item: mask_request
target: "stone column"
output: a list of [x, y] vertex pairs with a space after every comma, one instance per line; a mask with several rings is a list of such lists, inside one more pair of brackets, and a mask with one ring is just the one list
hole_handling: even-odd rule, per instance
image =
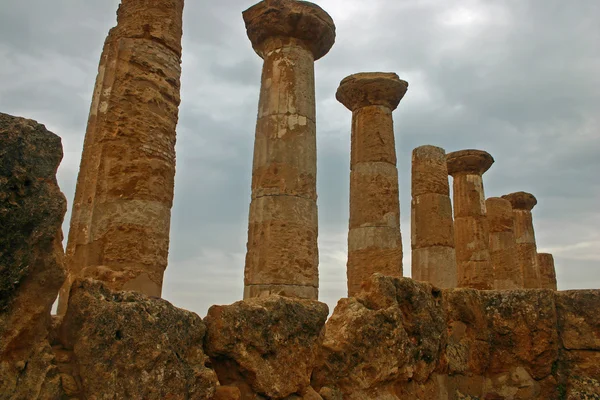
[[518, 262], [523, 274], [524, 280], [524, 288], [541, 288], [539, 269], [537, 263], [537, 249], [531, 211], [537, 203], [537, 199], [532, 194], [524, 192], [515, 192], [501, 197], [511, 202], [513, 209], [513, 213], [515, 224], [515, 233], [517, 245]]
[[523, 288], [523, 275], [518, 263], [517, 258], [516, 240], [514, 230], [514, 221], [511, 203], [507, 200], [496, 197], [486, 199], [487, 218], [489, 225], [489, 249], [494, 275], [494, 284], [493, 288], [496, 290], [507, 290]]
[[447, 154], [448, 173], [453, 177], [455, 243], [457, 262], [457, 276], [458, 286], [486, 290], [493, 289], [493, 272], [490, 259], [489, 246], [489, 233], [486, 215], [485, 199], [482, 175], [490, 168], [494, 161], [493, 157], [489, 153], [479, 150], [463, 150]]
[[392, 114], [407, 90], [408, 84], [393, 73], [376, 73], [357, 73], [342, 80], [335, 97], [352, 112], [350, 192], [350, 208], [347, 273], [348, 295], [353, 297], [359, 290], [362, 282], [377, 272], [391, 276], [402, 276], [402, 247], [400, 225], [398, 177]]
[[90, 276], [102, 280], [114, 289], [134, 290], [149, 295], [160, 296], [164, 271], [167, 265], [171, 208], [173, 197], [175, 166], [175, 131], [178, 118], [182, 26], [183, 0], [123, 0], [117, 12], [117, 26], [109, 32], [101, 58], [89, 116], [71, 220], [67, 249], [67, 267], [69, 276], [60, 294], [59, 313], [65, 313], [70, 285], [76, 276]]
[[279, 0], [260, 2], [243, 13], [248, 35], [254, 49], [264, 61], [262, 73], [258, 115], [255, 139], [245, 276], [244, 298], [257, 297], [264, 293], [274, 293], [295, 297], [318, 299], [318, 277], [316, 165], [316, 146], [314, 62], [325, 55], [333, 45], [335, 38], [335, 26], [330, 16], [318, 6], [304, 1]]
[[454, 246], [454, 226], [452, 214], [446, 157], [444, 149], [432, 146], [421, 146], [413, 150], [412, 157], [412, 172], [411, 233], [412, 255], [412, 279], [428, 282], [440, 288], [453, 288], [457, 286], [457, 273], [456, 254]]
[[537, 261], [540, 273], [540, 284], [541, 288], [546, 289], [557, 290], [557, 284], [555, 268], [554, 259], [552, 254], [542, 253], [537, 253]]

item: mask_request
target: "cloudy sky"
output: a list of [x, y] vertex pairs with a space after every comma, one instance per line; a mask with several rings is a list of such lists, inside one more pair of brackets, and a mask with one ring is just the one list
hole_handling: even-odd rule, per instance
[[[523, 190], [533, 193], [538, 199], [534, 220], [539, 251], [555, 254], [559, 289], [600, 288], [600, 0], [496, 0], [322, 0], [316, 2], [332, 15], [337, 27], [337, 41], [329, 54], [316, 63], [321, 299], [332, 307], [345, 293], [345, 271], [349, 184], [350, 114], [333, 96], [342, 77], [362, 71], [393, 71], [410, 83], [409, 91], [394, 115], [399, 167], [405, 275], [410, 275], [410, 154], [414, 147], [430, 143], [444, 148], [449, 152], [466, 148], [485, 149], [497, 160], [483, 178], [487, 197]], [[177, 172], [171, 234], [170, 264], [165, 276], [164, 297], [176, 304], [204, 315], [211, 304], [227, 304], [241, 299], [251, 172], [252, 149], [262, 60], [252, 51], [240, 13], [256, 0], [187, 1], [184, 17], [182, 96], [177, 143]], [[90, 101], [102, 45], [109, 28], [114, 25], [118, 0], [0, 0], [0, 111], [37, 120], [62, 137], [65, 156], [59, 171], [59, 182], [70, 203], [73, 198]]]

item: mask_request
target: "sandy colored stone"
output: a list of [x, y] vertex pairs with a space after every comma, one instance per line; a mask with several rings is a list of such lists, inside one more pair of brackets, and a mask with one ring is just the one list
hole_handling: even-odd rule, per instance
[[387, 277], [376, 273], [366, 282], [357, 298], [341, 299], [327, 323], [326, 333], [320, 360], [313, 376], [313, 386], [317, 390], [341, 391], [344, 399], [388, 398], [379, 396], [392, 390], [394, 385], [411, 380], [425, 382], [437, 366], [444, 344], [442, 337], [445, 333], [445, 318], [443, 310], [435, 305], [439, 291], [426, 284], [421, 284], [409, 279]]
[[62, 323], [60, 341], [65, 348], [73, 351], [75, 369], [82, 384], [83, 397], [112, 398], [177, 399], [212, 399], [217, 382], [215, 371], [205, 366], [209, 360], [203, 349], [206, 328], [202, 320], [194, 313], [176, 308], [166, 301], [158, 298], [150, 298], [134, 292], [112, 292], [102, 282], [90, 280], [76, 280], [72, 287], [68, 308]]
[[276, 39], [292, 38], [302, 42], [304, 46], [310, 50], [316, 61], [328, 52], [335, 42], [335, 24], [329, 15], [317, 5], [309, 2], [290, 0], [283, 0], [269, 1], [262, 1], [243, 12], [243, 16], [249, 38], [257, 54], [264, 58], [265, 48], [269, 41]]
[[230, 386], [217, 386], [215, 394], [212, 400], [242, 400], [240, 389], [236, 387]]
[[[318, 227], [316, 197], [316, 126], [314, 62], [328, 52], [335, 40], [335, 27], [329, 15], [319, 7], [311, 3], [291, 0], [261, 1], [242, 13], [249, 38], [257, 54], [264, 58], [255, 139], [252, 178], [252, 187], [245, 272], [244, 298], [275, 292], [286, 295], [315, 297], [318, 293], [318, 250], [317, 243]], [[273, 291], [269, 287], [280, 287]]]
[[411, 192], [412, 196], [411, 211], [412, 279], [425, 281], [442, 288], [452, 288], [457, 286], [457, 273], [456, 256], [454, 246], [454, 228], [452, 207], [449, 195], [449, 185], [445, 151], [441, 148], [432, 146], [422, 146], [413, 150], [412, 157]]
[[479, 150], [463, 150], [447, 154], [446, 158], [447, 162], [448, 172], [453, 178], [453, 195], [455, 244], [457, 264], [457, 281], [459, 287], [469, 287], [482, 290], [493, 289], [493, 269], [490, 258], [489, 249], [489, 228], [486, 216], [485, 198], [482, 175], [490, 168], [494, 161], [493, 157], [489, 153]]
[[[99, 266], [122, 269], [146, 269], [153, 283], [152, 291], [143, 293], [160, 296], [164, 270], [167, 265], [169, 242], [170, 215], [173, 199], [175, 167], [175, 136], [180, 98], [181, 48], [183, 0], [143, 0], [139, 1], [123, 1], [117, 12], [117, 26], [110, 31], [105, 43], [98, 70], [87, 127], [72, 213], [67, 249], [68, 279], [61, 291], [58, 309], [61, 314], [65, 313], [71, 283], [85, 268]], [[144, 290], [139, 285], [131, 284], [136, 289]]]
[[245, 283], [246, 287], [256, 285], [293, 285], [318, 287], [317, 210], [317, 206], [313, 200], [287, 196], [268, 196], [255, 199], [251, 202], [248, 235], [248, 250], [246, 256]]
[[322, 338], [322, 333], [329, 309], [325, 304], [309, 300], [292, 299], [278, 296], [248, 299], [229, 306], [214, 306], [209, 309], [205, 322], [208, 328], [205, 347], [219, 376], [222, 385], [233, 385], [236, 379], [244, 379], [255, 393], [273, 398], [281, 399], [295, 393], [303, 393], [310, 385], [310, 378]]
[[557, 290], [556, 269], [555, 271], [554, 259], [551, 254], [543, 253], [537, 253], [537, 263], [540, 274], [540, 280], [541, 288], [546, 289]]
[[351, 111], [355, 111], [364, 107], [377, 105], [385, 107], [391, 111], [395, 110], [408, 89], [408, 83], [400, 79], [396, 73], [374, 72], [365, 72], [351, 75], [342, 80], [336, 93], [336, 98]]
[[47, 338], [51, 329], [51, 307], [65, 278], [61, 225], [66, 211], [66, 201], [57, 184], [56, 172], [63, 155], [60, 138], [35, 121], [0, 113], [0, 327], [0, 398], [17, 399], [55, 399], [61, 396], [60, 379]]
[[382, 273], [392, 276], [402, 276], [402, 246], [400, 230], [400, 220], [398, 178], [392, 112], [397, 107], [407, 90], [408, 84], [393, 73], [371, 72], [354, 74], [343, 79], [336, 93], [336, 98], [353, 112], [351, 135], [350, 211], [348, 240], [347, 283], [349, 296], [356, 295], [363, 281], [375, 273]]
[[558, 312], [558, 321], [561, 340], [565, 349], [570, 350], [589, 350], [600, 351], [600, 315], [598, 311], [600, 308], [600, 291], [596, 290], [573, 290], [567, 291], [555, 292], [556, 304]]
[[486, 200], [487, 217], [489, 225], [489, 248], [491, 260], [494, 272], [494, 289], [498, 290], [517, 289], [524, 287], [523, 280], [523, 275], [517, 257], [516, 239], [514, 232], [514, 222], [512, 206], [509, 201], [501, 198], [493, 197]]
[[537, 200], [532, 194], [524, 192], [515, 192], [501, 197], [511, 202], [513, 209], [515, 238], [517, 245], [517, 259], [523, 274], [524, 284], [524, 288], [541, 288], [540, 273], [537, 262], [537, 250], [531, 210], [537, 204]]
[[356, 228], [381, 226], [399, 229], [400, 220], [399, 209], [398, 173], [396, 167], [390, 164], [365, 162], [355, 165], [350, 176], [350, 191], [352, 195], [350, 199], [350, 219], [349, 223], [350, 229]]

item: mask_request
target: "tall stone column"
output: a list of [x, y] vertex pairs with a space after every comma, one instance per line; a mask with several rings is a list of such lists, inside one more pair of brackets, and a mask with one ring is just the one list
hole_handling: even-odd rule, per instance
[[507, 200], [496, 197], [486, 199], [487, 218], [489, 225], [489, 249], [494, 275], [494, 283], [493, 288], [496, 290], [506, 290], [523, 288], [523, 275], [518, 262], [517, 257], [516, 240], [514, 230], [514, 220], [511, 202]]
[[447, 154], [447, 160], [448, 172], [453, 178], [454, 220], [457, 266], [458, 286], [486, 290], [493, 289], [493, 273], [489, 250], [489, 233], [486, 215], [485, 199], [482, 175], [490, 168], [494, 161], [493, 157], [489, 153], [479, 150], [463, 150]]
[[546, 289], [557, 290], [557, 284], [555, 268], [554, 259], [552, 254], [542, 253], [537, 253], [537, 262], [539, 267], [540, 275], [540, 284], [541, 288]]
[[181, 51], [183, 0], [122, 0], [117, 13], [117, 26], [110, 31], [105, 43], [101, 58], [88, 121], [72, 213], [67, 248], [67, 267], [69, 276], [60, 294], [59, 313], [65, 313], [71, 281], [78, 276], [92, 276], [103, 281], [114, 289], [132, 290], [160, 297], [164, 271], [167, 265], [171, 208], [173, 199], [175, 164], [175, 133], [180, 99]]
[[524, 192], [515, 192], [501, 197], [511, 202], [513, 209], [515, 232], [517, 247], [518, 262], [523, 274], [524, 282], [524, 288], [541, 288], [540, 277], [537, 262], [537, 249], [531, 211], [537, 203], [537, 199], [532, 194]]
[[411, 212], [412, 275], [413, 279], [428, 282], [440, 288], [453, 288], [457, 286], [457, 270], [454, 234], [454, 225], [452, 213], [446, 156], [444, 149], [432, 146], [422, 146], [414, 149], [412, 155], [412, 180], [411, 189], [412, 193]]
[[408, 84], [393, 73], [375, 73], [354, 74], [342, 80], [335, 97], [352, 112], [350, 192], [350, 208], [347, 273], [348, 295], [353, 297], [359, 290], [362, 282], [376, 272], [392, 276], [402, 276], [402, 247], [400, 225], [398, 177], [392, 114], [407, 91]]
[[262, 73], [258, 115], [255, 139], [245, 276], [244, 298], [256, 297], [264, 293], [274, 293], [295, 297], [318, 299], [318, 275], [316, 165], [316, 146], [314, 62], [330, 51], [335, 39], [335, 27], [332, 19], [323, 9], [309, 2], [289, 0], [266, 0], [255, 5], [243, 13], [248, 35], [254, 49], [264, 61]]

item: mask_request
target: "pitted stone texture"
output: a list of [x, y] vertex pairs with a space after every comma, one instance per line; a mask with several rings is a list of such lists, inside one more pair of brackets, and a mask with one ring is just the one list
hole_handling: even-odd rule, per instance
[[[121, 282], [114, 287], [129, 285], [133, 289], [147, 294], [160, 296], [164, 270], [167, 266], [169, 243], [170, 214], [173, 198], [175, 167], [175, 136], [180, 98], [181, 50], [183, 0], [141, 0], [122, 2], [117, 13], [117, 26], [110, 31], [104, 46], [93, 95], [73, 207], [67, 250], [68, 280], [62, 289], [58, 309], [61, 314], [65, 312], [71, 282], [79, 276], [84, 268], [105, 266], [122, 271], [143, 271], [152, 280], [151, 291], [144, 291], [145, 285], [136, 287], [136, 283]], [[120, 278], [127, 279], [132, 274], [124, 273]]]
[[386, 227], [400, 229], [398, 174], [396, 167], [390, 164], [365, 162], [355, 165], [350, 176], [350, 207], [351, 211], [349, 225], [350, 229], [368, 227]]
[[440, 292], [429, 285], [418, 283], [409, 279], [386, 277], [377, 273], [365, 283], [364, 288], [357, 298], [341, 299], [327, 324], [326, 334], [319, 365], [313, 376], [313, 387], [323, 393], [322, 387], [331, 392], [340, 391], [345, 399], [395, 398], [382, 395], [392, 396], [395, 385], [412, 380], [425, 383], [436, 367], [444, 347], [445, 316], [438, 304]]
[[449, 190], [448, 174], [445, 151], [441, 148], [432, 146], [422, 146], [413, 150], [412, 159], [411, 194], [412, 192], [411, 213], [412, 279], [425, 281], [442, 288], [452, 288], [457, 286], [457, 276], [456, 255], [454, 247], [454, 225]]
[[414, 149], [412, 153], [412, 177], [411, 181], [412, 189], [412, 197], [424, 194], [430, 194], [434, 193], [449, 196], [450, 193], [449, 188], [448, 171], [445, 150], [439, 147], [424, 145]]
[[453, 176], [459, 174], [470, 174], [481, 175], [487, 171], [495, 161], [489, 153], [479, 150], [469, 149], [453, 152], [447, 154], [447, 163], [449, 175]]
[[[318, 351], [323, 338], [323, 330], [328, 311], [326, 304], [308, 300], [300, 300], [277, 296], [248, 299], [229, 306], [214, 306], [209, 309], [205, 322], [208, 328], [206, 340], [206, 349], [218, 373], [221, 384], [238, 387], [269, 398], [280, 399], [295, 393], [303, 393], [310, 385], [310, 378]], [[244, 387], [243, 382], [247, 383], [250, 387]]]
[[596, 351], [600, 350], [600, 314], [597, 312], [600, 308], [600, 291], [596, 290], [575, 290], [571, 291], [556, 292], [555, 295], [559, 318], [558, 319], [562, 343], [565, 349], [570, 350], [592, 350]]
[[361, 163], [386, 163], [396, 166], [395, 140], [394, 136], [392, 110], [385, 106], [366, 106], [353, 112], [351, 139], [351, 143], [356, 145], [351, 146], [351, 153], [350, 158], [352, 170], [355, 166]]
[[359, 73], [347, 77], [342, 80], [336, 94], [336, 98], [351, 111], [355, 111], [361, 108], [369, 106], [383, 106], [387, 108], [391, 111], [395, 110], [408, 89], [408, 83], [400, 79], [397, 74], [393, 73], [373, 72]]
[[537, 204], [537, 200], [532, 194], [524, 192], [515, 192], [501, 197], [511, 202], [513, 209], [514, 225], [515, 235], [517, 246], [517, 259], [521, 270], [522, 270], [525, 288], [541, 288], [540, 273], [537, 262], [537, 248], [531, 210]]
[[61, 326], [60, 340], [66, 349], [73, 351], [75, 367], [82, 395], [87, 398], [202, 399], [212, 399], [217, 382], [215, 371], [205, 366], [209, 360], [202, 349], [206, 328], [202, 320], [194, 313], [176, 308], [166, 301], [149, 297], [133, 292], [113, 292], [100, 282], [91, 280], [76, 280], [72, 286], [68, 309]]
[[[303, 46], [310, 50], [315, 61], [327, 54], [335, 41], [335, 24], [329, 15], [317, 5], [306, 1], [284, 0], [264, 0], [243, 12], [243, 17], [249, 38], [257, 54], [264, 58], [266, 53], [271, 49], [283, 47], [290, 38], [301, 42]], [[273, 45], [272, 41], [281, 42]]]
[[542, 253], [537, 253], [537, 261], [539, 269], [540, 275], [540, 282], [541, 288], [546, 289], [557, 290], [557, 284], [555, 266], [554, 259], [552, 254]]
[[523, 280], [523, 275], [517, 257], [516, 239], [514, 232], [514, 220], [512, 207], [509, 201], [501, 198], [494, 197], [486, 200], [487, 217], [489, 224], [489, 248], [491, 260], [494, 271], [494, 289], [499, 290], [518, 289], [524, 287]]
[[51, 329], [51, 307], [65, 278], [61, 225], [66, 211], [66, 201], [57, 184], [55, 175], [63, 154], [60, 138], [35, 121], [0, 113], [0, 328], [0, 398], [15, 399], [55, 399], [61, 397], [60, 379], [49, 344], [46, 339]]

